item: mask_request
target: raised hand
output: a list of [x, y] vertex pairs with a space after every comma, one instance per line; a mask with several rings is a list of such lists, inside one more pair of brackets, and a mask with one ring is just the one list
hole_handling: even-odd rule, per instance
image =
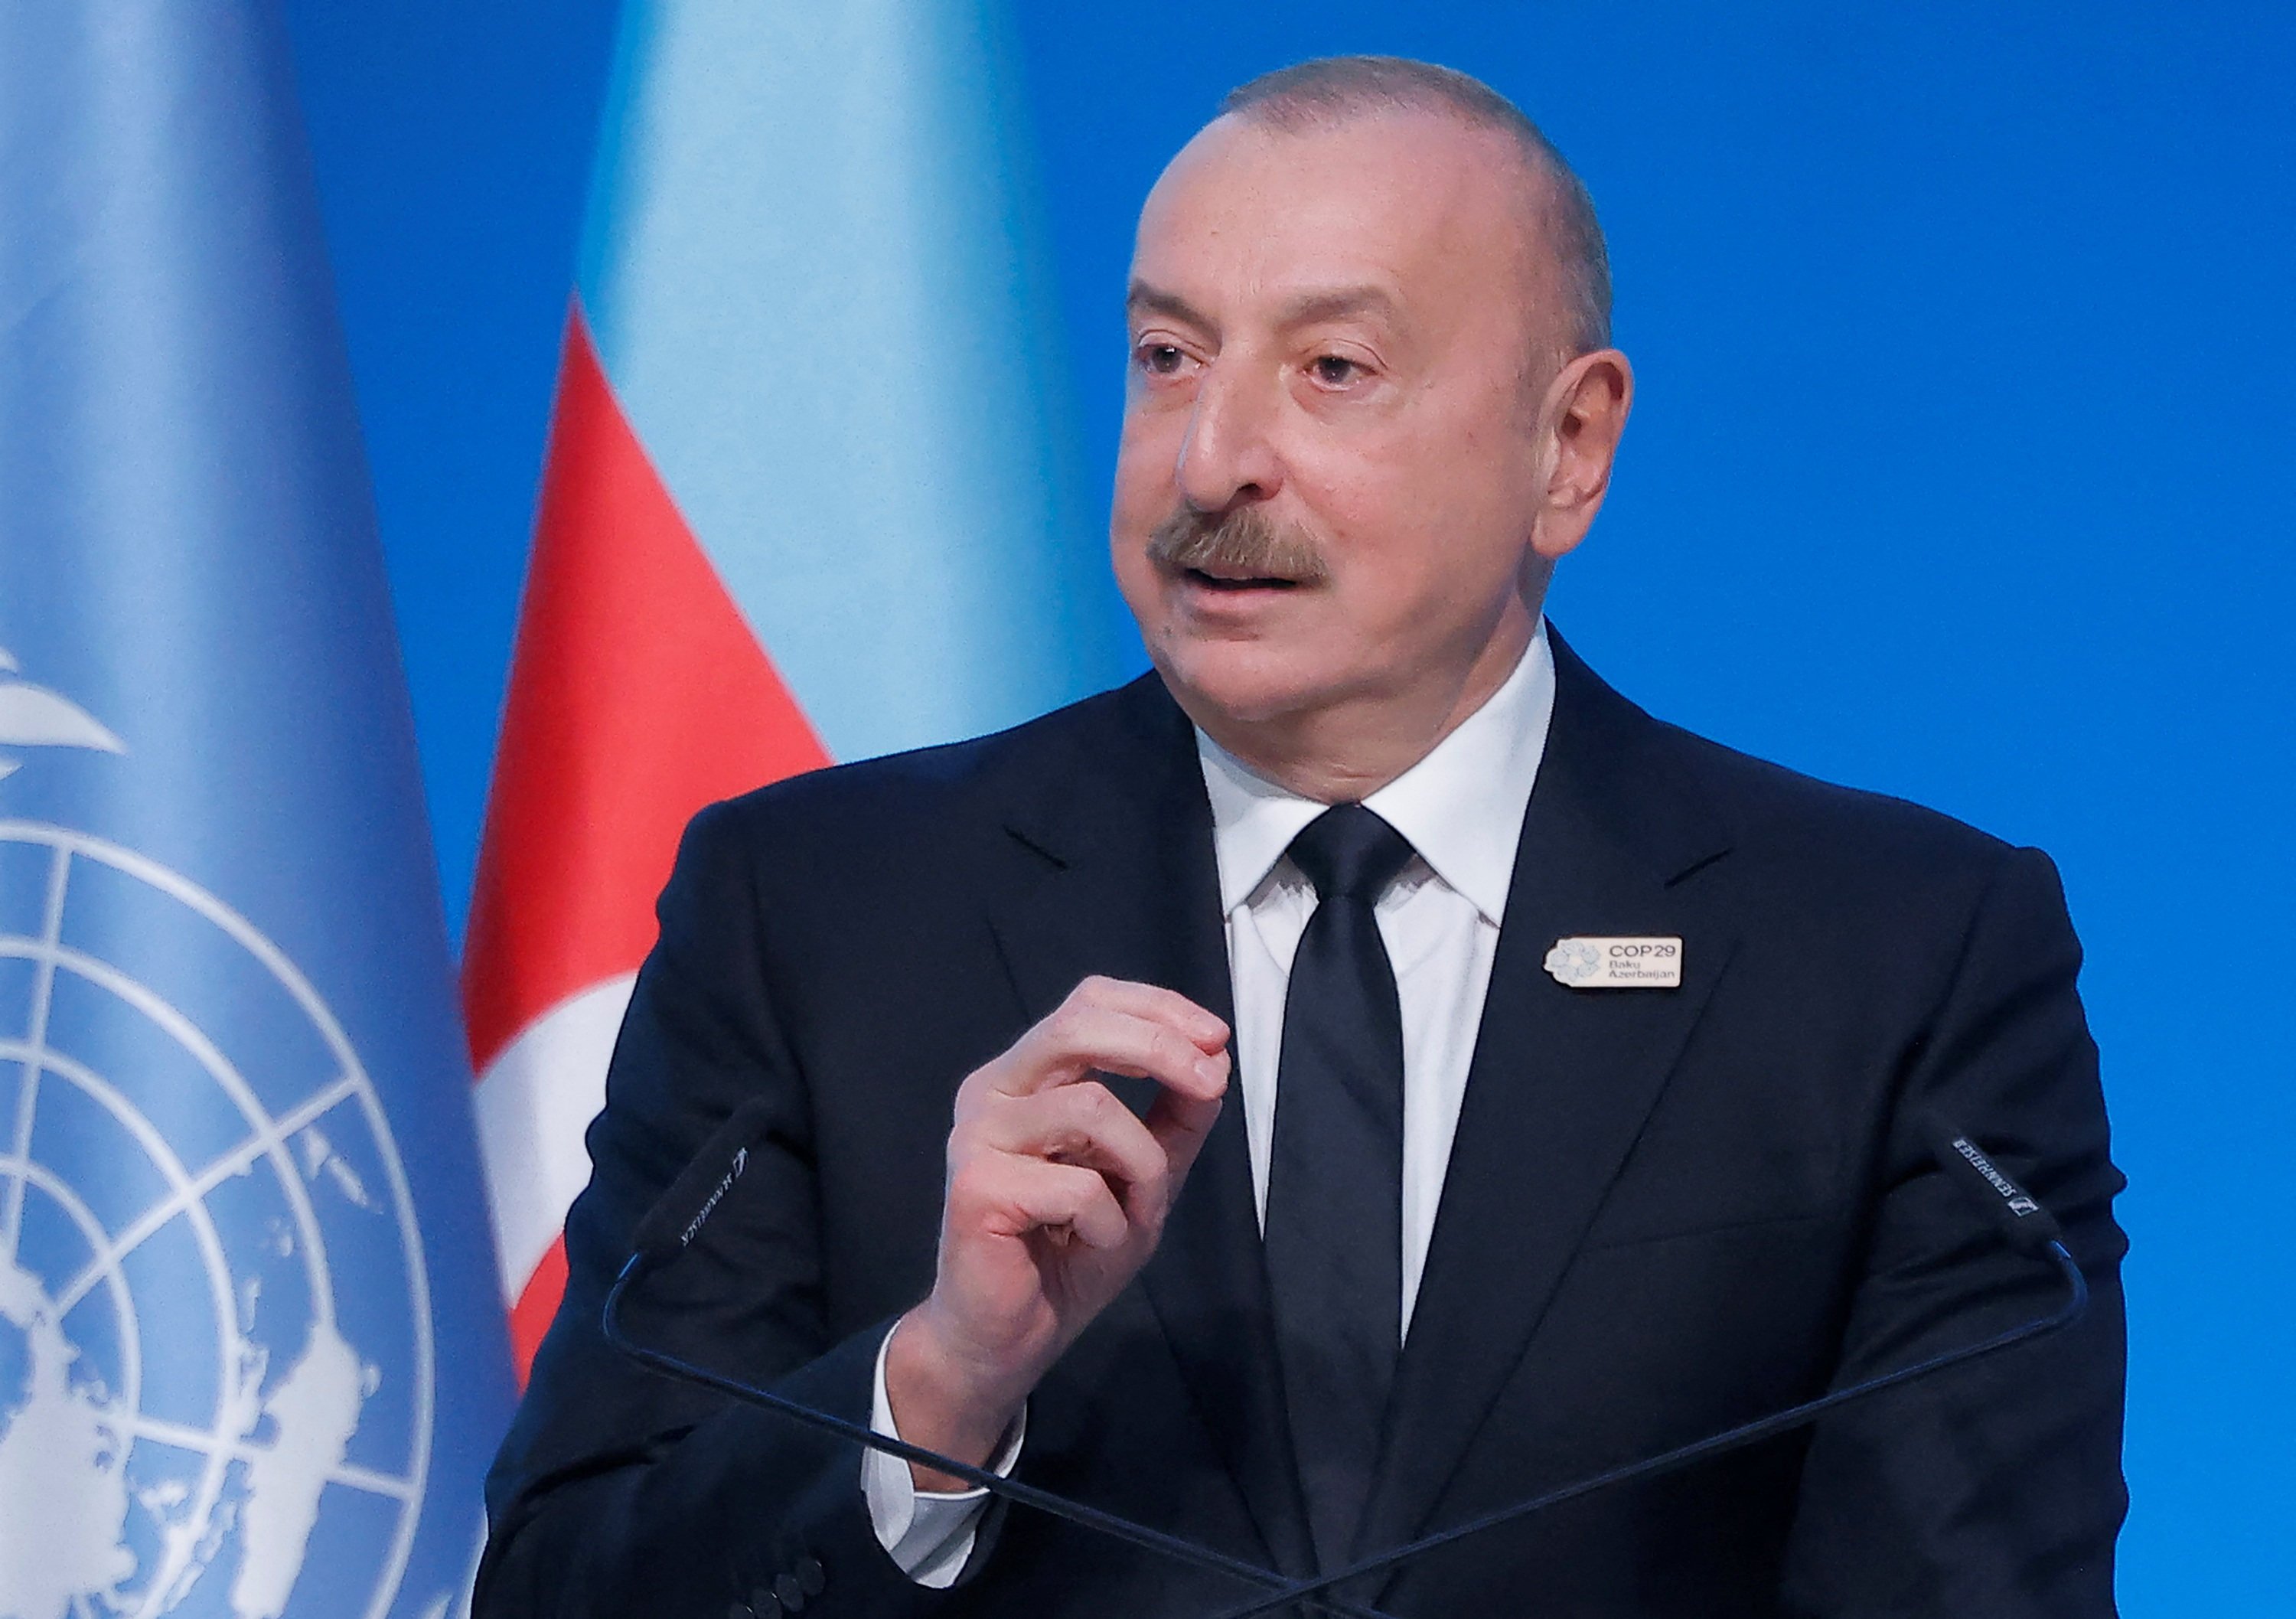
[[[956, 1094], [936, 1282], [931, 1296], [898, 1323], [886, 1355], [887, 1392], [902, 1436], [966, 1461], [985, 1462], [1046, 1369], [1154, 1253], [1167, 1214], [1219, 1109], [1230, 1076], [1226, 1024], [1179, 994], [1146, 984], [1090, 977], [1005, 1052], [969, 1076]], [[1095, 1074], [1150, 1077], [1163, 1088], [1143, 1122]], [[920, 1488], [955, 1488], [955, 1482], [918, 1468]]]

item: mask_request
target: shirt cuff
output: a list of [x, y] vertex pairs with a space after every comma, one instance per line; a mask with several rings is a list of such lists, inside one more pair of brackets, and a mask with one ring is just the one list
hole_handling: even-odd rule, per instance
[[[860, 1482], [874, 1533], [890, 1557], [911, 1579], [930, 1589], [952, 1587], [972, 1555], [977, 1529], [990, 1492], [978, 1488], [955, 1492], [918, 1491], [908, 1461], [883, 1451], [870, 1449], [864, 1454]], [[891, 1335], [889, 1331], [876, 1358], [872, 1425], [877, 1434], [901, 1438], [893, 1418], [886, 1382], [886, 1360]], [[1009, 1476], [1018, 1459], [1025, 1436], [1025, 1407], [989, 1467], [999, 1476]]]

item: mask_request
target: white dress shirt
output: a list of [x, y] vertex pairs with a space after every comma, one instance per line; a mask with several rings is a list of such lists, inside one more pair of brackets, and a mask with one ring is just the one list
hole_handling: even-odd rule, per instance
[[[1554, 668], [1543, 621], [1529, 648], [1499, 690], [1414, 767], [1363, 801], [1411, 842], [1416, 855], [1375, 903], [1375, 917], [1397, 980], [1405, 1041], [1401, 1320], [1407, 1334], [1440, 1198], [1528, 805], [1545, 748], [1554, 697]], [[1247, 1135], [1257, 1210], [1264, 1225], [1285, 1001], [1292, 961], [1317, 901], [1312, 886], [1285, 855], [1291, 842], [1327, 808], [1259, 776], [1199, 731], [1196, 744], [1210, 800], [1234, 999], [1237, 1090]], [[986, 1492], [939, 1494], [915, 1491], [907, 1463], [873, 1451], [864, 1459], [864, 1491], [879, 1541], [911, 1577], [936, 1589], [951, 1585], [968, 1557]], [[880, 1351], [873, 1423], [879, 1432], [894, 1435]], [[1017, 1426], [996, 1464], [1004, 1473], [1017, 1461], [1023, 1435]]]

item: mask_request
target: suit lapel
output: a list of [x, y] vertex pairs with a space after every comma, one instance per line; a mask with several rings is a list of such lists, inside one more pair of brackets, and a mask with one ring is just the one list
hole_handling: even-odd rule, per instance
[[[1119, 694], [1104, 751], [1078, 758], [1053, 798], [1031, 803], [1009, 818], [1012, 833], [1035, 852], [1042, 875], [1004, 900], [991, 923], [1027, 1016], [1033, 1022], [1052, 1011], [1083, 976], [1095, 973], [1168, 986], [1233, 1023], [1233, 994], [1220, 909], [1211, 822], [1190, 726], [1152, 675]], [[1270, 1308], [1241, 1105], [1231, 1094], [1169, 1217], [1160, 1245], [1140, 1278], [1214, 1442], [1236, 1482], [1275, 1566], [1299, 1574], [1312, 1568], [1312, 1555], [1276, 1372]], [[1115, 1087], [1143, 1105], [1150, 1086], [1118, 1081]]]
[[[1439, 1212], [1387, 1421], [1388, 1445], [1357, 1542], [1366, 1554], [1417, 1534], [1518, 1361], [1611, 1185], [1617, 1177], [1730, 955], [1734, 941], [1688, 875], [1724, 851], [1724, 840], [1656, 752], [1661, 728], [1597, 680], [1556, 637], [1558, 689], [1553, 726], [1527, 817]], [[1572, 934], [1675, 935], [1684, 939], [1684, 982], [1677, 990], [1570, 990], [1543, 970], [1554, 941]]]

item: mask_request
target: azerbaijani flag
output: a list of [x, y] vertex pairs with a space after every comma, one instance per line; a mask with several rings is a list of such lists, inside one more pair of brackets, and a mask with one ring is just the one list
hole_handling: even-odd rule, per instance
[[736, 0], [633, 0], [626, 13], [601, 141], [465, 953], [463, 987], [496, 1236], [521, 1375], [563, 1286], [562, 1215], [589, 1173], [581, 1133], [602, 1103], [605, 1068], [683, 824], [707, 802], [815, 767], [994, 730], [1113, 682], [1127, 658], [1096, 519], [1087, 515], [1069, 442], [1052, 299], [1037, 244], [1013, 48], [996, 0], [865, 0], [815, 8]]

